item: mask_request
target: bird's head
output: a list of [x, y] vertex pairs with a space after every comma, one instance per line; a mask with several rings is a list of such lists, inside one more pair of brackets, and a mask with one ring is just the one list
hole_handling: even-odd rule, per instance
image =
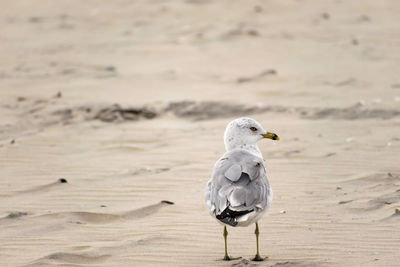
[[243, 117], [234, 120], [229, 123], [226, 128], [224, 136], [225, 145], [227, 150], [229, 150], [243, 146], [248, 146], [254, 145], [260, 140], [264, 138], [268, 138], [274, 140], [280, 140], [276, 134], [264, 130], [260, 123], [255, 120], [250, 118]]

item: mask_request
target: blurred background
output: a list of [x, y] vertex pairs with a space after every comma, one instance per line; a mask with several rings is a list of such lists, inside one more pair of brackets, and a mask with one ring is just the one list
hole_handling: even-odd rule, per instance
[[[230, 229], [230, 254], [244, 258], [230, 263], [219, 261], [223, 254], [222, 227], [208, 215], [203, 198], [205, 186], [215, 162], [225, 152], [222, 137], [226, 124], [235, 117], [250, 116], [281, 137], [281, 142], [263, 142], [260, 146], [268, 167], [268, 173], [275, 197], [270, 213], [260, 222], [261, 252], [271, 258], [259, 266], [396, 266], [400, 259], [398, 249], [400, 204], [400, 75], [400, 5], [398, 1], [324, 0], [209, 1], [205, 0], [93, 1], [62, 0], [24, 1], [2, 1], [0, 15], [0, 172], [0, 261], [9, 266], [229, 266], [249, 266], [255, 247], [253, 228]], [[162, 199], [174, 202], [171, 206]]]

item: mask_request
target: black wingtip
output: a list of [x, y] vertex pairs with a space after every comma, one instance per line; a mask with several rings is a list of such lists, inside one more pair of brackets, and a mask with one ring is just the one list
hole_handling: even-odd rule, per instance
[[174, 205], [174, 202], [172, 202], [167, 200], [163, 200], [160, 202], [166, 204], [170, 205]]
[[235, 218], [229, 217], [221, 217], [221, 215], [217, 215], [216, 218], [220, 221], [231, 226], [235, 227], [238, 223]]
[[232, 210], [228, 207], [220, 214], [216, 215], [216, 218], [222, 222], [229, 225], [234, 226], [236, 226], [238, 223], [236, 219], [241, 216], [249, 213], [253, 211], [254, 211], [254, 209], [250, 210], [238, 211]]

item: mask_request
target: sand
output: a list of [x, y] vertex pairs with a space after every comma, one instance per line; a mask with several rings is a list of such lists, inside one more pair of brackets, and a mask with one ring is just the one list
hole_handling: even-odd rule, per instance
[[[397, 266], [400, 261], [399, 243], [400, 203], [400, 80], [398, 68], [400, 61], [400, 7], [396, 1], [148, 1], [17, 1], [3, 1], [0, 19], [0, 51], [0, 255], [1, 266]], [[232, 256], [242, 256], [240, 260], [224, 262], [222, 228], [207, 212], [204, 201], [204, 190], [215, 162], [224, 152], [222, 137], [226, 123], [239, 116], [250, 116], [281, 137], [281, 142], [263, 141], [259, 145], [267, 162], [269, 179], [274, 191], [274, 200], [270, 211], [260, 222], [261, 254], [270, 257], [267, 261], [255, 263], [248, 261], [255, 253], [254, 228], [229, 228], [229, 251]]]

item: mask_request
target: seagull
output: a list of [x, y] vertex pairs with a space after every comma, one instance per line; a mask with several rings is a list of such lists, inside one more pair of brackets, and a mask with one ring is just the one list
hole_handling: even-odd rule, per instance
[[243, 117], [231, 121], [227, 126], [224, 135], [224, 140], [226, 152], [215, 164], [211, 178], [207, 184], [205, 198], [207, 207], [211, 216], [217, 219], [224, 227], [223, 233], [225, 246], [225, 253], [224, 260], [230, 260], [235, 259], [228, 256], [227, 247], [227, 235], [228, 237], [227, 225], [234, 227], [240, 226], [243, 227], [255, 223], [256, 247], [257, 247], [256, 254], [252, 261], [261, 261], [266, 259], [260, 256], [259, 249], [259, 230], [258, 221], [268, 209], [272, 201], [272, 191], [266, 176], [265, 163], [260, 150], [257, 145], [257, 142], [262, 139], [267, 138], [274, 140], [280, 140], [276, 134], [264, 130], [260, 123], [255, 120], [250, 118]]

